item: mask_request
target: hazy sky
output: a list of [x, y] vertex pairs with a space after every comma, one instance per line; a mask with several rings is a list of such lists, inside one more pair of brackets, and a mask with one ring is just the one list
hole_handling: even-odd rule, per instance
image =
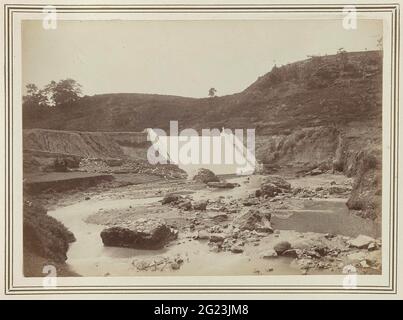
[[23, 66], [23, 84], [34, 83], [41, 87], [53, 80], [72, 78], [82, 84], [84, 94], [116, 93], [121, 92], [168, 94], [195, 97], [206, 97], [210, 87], [216, 87], [218, 96], [242, 91], [259, 77], [269, 71], [275, 63], [279, 65], [304, 59], [311, 54], [335, 54], [338, 48], [343, 47], [348, 51], [374, 50], [382, 33], [382, 22], [378, 20], [359, 20], [357, 30], [344, 30], [340, 20], [319, 20], [315, 21], [277, 20], [216, 20], [206, 21], [58, 21], [57, 30], [44, 30], [41, 21], [24, 21], [22, 30]]

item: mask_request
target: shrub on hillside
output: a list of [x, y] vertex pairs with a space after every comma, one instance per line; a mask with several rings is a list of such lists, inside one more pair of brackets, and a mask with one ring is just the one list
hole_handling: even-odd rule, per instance
[[381, 214], [381, 190], [382, 186], [381, 171], [381, 155], [376, 153], [374, 150], [366, 150], [358, 153], [356, 161], [357, 172], [351, 195], [347, 203], [348, 208], [354, 210], [361, 210], [361, 216], [372, 219], [380, 218]]

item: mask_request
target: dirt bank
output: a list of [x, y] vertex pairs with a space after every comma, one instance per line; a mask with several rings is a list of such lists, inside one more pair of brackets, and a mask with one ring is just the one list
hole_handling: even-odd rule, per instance
[[258, 136], [256, 149], [257, 157], [267, 170], [283, 167], [290, 167], [308, 170], [320, 166], [320, 165], [326, 170], [332, 169], [332, 164], [338, 144], [339, 131], [335, 128], [331, 127], [313, 127], [296, 130], [287, 135], [263, 136]]
[[27, 200], [24, 203], [23, 232], [23, 249], [24, 257], [23, 268], [25, 276], [44, 276], [43, 269], [44, 266], [50, 265], [55, 267], [59, 276], [73, 276], [77, 274], [72, 272], [65, 264], [70, 243], [76, 240], [74, 236], [63, 224], [47, 214], [46, 209], [37, 203]]
[[114, 177], [111, 175], [103, 175], [87, 173], [77, 172], [59, 173], [61, 172], [51, 172], [53, 173], [25, 175], [24, 190], [27, 193], [32, 195], [41, 193], [64, 192], [70, 190], [83, 190], [101, 183], [113, 181]]
[[353, 191], [347, 203], [348, 207], [353, 210], [357, 210], [362, 217], [373, 219], [381, 219], [381, 213], [382, 182], [381, 171], [381, 150], [364, 150], [357, 155], [357, 171]]
[[339, 172], [354, 179], [353, 189], [348, 204], [350, 209], [354, 209], [358, 215], [372, 219], [379, 219], [381, 215], [381, 162], [382, 158], [381, 143], [381, 127], [374, 122], [365, 126], [361, 123], [351, 123], [345, 126], [333, 127], [322, 126], [298, 129], [288, 134], [269, 136], [257, 136], [256, 151], [257, 157], [262, 166], [262, 172], [268, 173], [283, 172], [292, 172], [299, 175], [314, 175]]
[[23, 133], [24, 150], [40, 151], [54, 153], [66, 154], [87, 157], [119, 158], [124, 156], [124, 154], [118, 143], [109, 135], [101, 132], [90, 132], [68, 131], [64, 131], [40, 129], [26, 129]]

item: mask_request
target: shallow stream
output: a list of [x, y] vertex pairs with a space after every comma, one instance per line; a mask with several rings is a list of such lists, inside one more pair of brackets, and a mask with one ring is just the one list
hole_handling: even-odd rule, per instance
[[[76, 236], [76, 241], [69, 246], [67, 263], [72, 270], [83, 276], [134, 275], [159, 275], [163, 274], [176, 275], [225, 275], [254, 274], [256, 269], [263, 270], [267, 267], [267, 260], [255, 258], [242, 254], [233, 254], [229, 252], [211, 252], [207, 244], [198, 240], [184, 239], [177, 244], [158, 250], [141, 250], [112, 247], [104, 247], [100, 235], [104, 226], [84, 222], [86, 218], [101, 209], [126, 209], [130, 206], [160, 206], [160, 198], [126, 199], [99, 199], [95, 197], [90, 200], [84, 200], [69, 206], [60, 207], [47, 213], [63, 223]], [[272, 222], [275, 229], [284, 230], [295, 230], [301, 232], [331, 233], [352, 236], [364, 234], [374, 237], [380, 236], [380, 227], [370, 220], [363, 219], [350, 213], [345, 205], [345, 199], [331, 200], [321, 200], [302, 200], [305, 207], [301, 210], [284, 210], [276, 211], [272, 218]], [[192, 196], [195, 200], [204, 198], [213, 199], [222, 196], [231, 196], [235, 198], [245, 195], [255, 189], [259, 182], [251, 177], [247, 183], [245, 177], [227, 179], [233, 182], [240, 182], [241, 186], [234, 189], [216, 190], [204, 189], [196, 191]], [[174, 272], [168, 268], [162, 271], [138, 271], [133, 264], [142, 259], [151, 259], [156, 256], [174, 256], [179, 254], [185, 261], [182, 267]], [[274, 270], [271, 274], [300, 274], [299, 270], [290, 263], [292, 259], [283, 257], [270, 260], [270, 265]]]

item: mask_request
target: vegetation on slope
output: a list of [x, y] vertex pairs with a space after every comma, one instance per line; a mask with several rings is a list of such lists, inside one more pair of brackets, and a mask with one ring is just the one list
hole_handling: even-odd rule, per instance
[[357, 155], [357, 171], [352, 193], [346, 205], [351, 209], [360, 211], [360, 215], [366, 218], [376, 219], [380, 217], [381, 209], [382, 184], [381, 167], [381, 151], [370, 148], [366, 150], [360, 151]]
[[30, 105], [24, 105], [24, 128], [42, 128], [62, 130], [95, 131], [141, 131], [148, 127], [168, 129], [170, 120], [178, 120], [181, 127], [190, 127], [198, 129], [224, 126], [230, 128], [256, 128], [258, 133], [267, 135], [287, 133], [295, 128], [321, 125], [342, 124], [356, 120], [362, 121], [379, 117], [381, 112], [381, 98], [382, 56], [380, 51], [341, 53], [335, 55], [316, 57], [279, 67], [275, 67], [242, 92], [227, 96], [196, 99], [173, 96], [138, 94], [108, 94], [83, 97], [74, 103], [58, 106], [38, 107], [39, 112]]
[[[35, 106], [24, 103], [24, 128], [38, 128], [81, 131], [142, 131], [147, 127], [169, 129], [169, 120], [178, 120], [181, 128], [249, 128], [255, 128], [257, 133], [256, 150], [259, 161], [271, 165], [309, 167], [323, 165], [358, 178], [355, 186], [349, 206], [363, 211], [365, 216], [375, 217], [380, 215], [379, 179], [380, 165], [368, 168], [366, 164], [373, 156], [379, 164], [381, 160], [380, 148], [382, 139], [382, 51], [350, 52], [341, 51], [334, 55], [316, 57], [274, 68], [240, 93], [219, 97], [215, 96], [199, 99], [172, 96], [139, 94], [108, 94], [83, 97], [79, 99], [67, 99], [69, 103]], [[367, 206], [373, 200], [376, 204]], [[53, 86], [53, 91], [61, 87]]]
[[74, 235], [61, 223], [52, 217], [48, 216], [46, 210], [41, 206], [30, 201], [24, 201], [23, 218], [23, 239], [24, 261], [24, 275], [39, 275], [43, 276], [42, 270], [38, 270], [39, 266], [34, 262], [41, 261], [46, 264], [53, 265], [56, 267], [63, 265], [67, 258], [66, 254], [70, 243], [75, 241]]

